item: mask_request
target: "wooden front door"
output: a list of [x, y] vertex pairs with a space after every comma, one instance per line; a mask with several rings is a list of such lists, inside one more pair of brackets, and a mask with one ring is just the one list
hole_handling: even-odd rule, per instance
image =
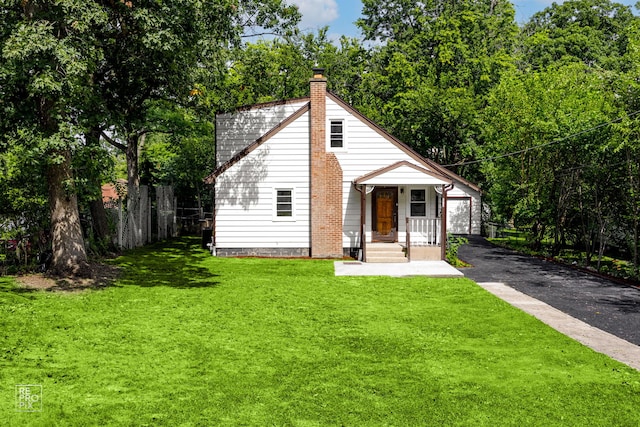
[[397, 187], [376, 187], [373, 193], [373, 241], [394, 242], [397, 240]]

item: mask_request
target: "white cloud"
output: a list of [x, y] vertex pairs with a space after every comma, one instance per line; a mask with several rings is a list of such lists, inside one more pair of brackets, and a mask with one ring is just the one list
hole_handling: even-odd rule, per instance
[[290, 3], [298, 6], [299, 10], [302, 15], [302, 19], [300, 25], [301, 28], [317, 27], [327, 25], [338, 18], [339, 15], [336, 0], [290, 0]]

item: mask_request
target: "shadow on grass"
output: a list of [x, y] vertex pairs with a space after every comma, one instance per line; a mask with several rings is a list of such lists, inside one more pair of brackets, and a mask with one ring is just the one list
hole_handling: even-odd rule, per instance
[[9, 282], [9, 278], [7, 276], [6, 278], [0, 277], [0, 303], [7, 301], [3, 301], [2, 294], [8, 295], [12, 295], [20, 297], [26, 299], [34, 299], [35, 297], [33, 293], [37, 291], [36, 289], [21, 287]]
[[183, 237], [179, 239], [166, 241], [129, 251], [114, 261], [114, 265], [120, 266], [123, 272], [118, 284], [129, 286], [151, 287], [160, 286], [165, 286], [184, 289], [210, 287], [216, 286], [220, 283], [212, 279], [218, 276], [200, 265], [204, 260], [211, 256], [208, 251], [204, 250], [200, 247], [200, 239], [196, 237]]

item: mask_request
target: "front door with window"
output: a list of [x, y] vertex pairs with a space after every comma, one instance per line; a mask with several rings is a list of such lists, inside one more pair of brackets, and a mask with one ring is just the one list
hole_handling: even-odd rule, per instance
[[395, 242], [397, 239], [397, 204], [398, 194], [397, 187], [376, 187], [372, 195], [373, 221], [373, 241], [384, 242]]

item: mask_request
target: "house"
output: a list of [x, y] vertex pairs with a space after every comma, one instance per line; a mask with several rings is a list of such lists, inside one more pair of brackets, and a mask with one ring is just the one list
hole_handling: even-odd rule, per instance
[[481, 193], [478, 187], [436, 163], [421, 156], [331, 92], [327, 91], [322, 69], [314, 69], [309, 97], [249, 106], [216, 116], [216, 168], [204, 181], [214, 186], [213, 248], [217, 256], [293, 256], [321, 258], [339, 258], [353, 256], [365, 261], [373, 261], [373, 256], [366, 255], [382, 243], [401, 248], [413, 258], [444, 260], [446, 233], [479, 235], [481, 223]]
[[127, 188], [127, 181], [122, 179], [118, 179], [115, 183], [109, 183], [101, 185], [102, 201], [105, 208], [115, 208], [119, 206], [119, 201], [126, 196]]

